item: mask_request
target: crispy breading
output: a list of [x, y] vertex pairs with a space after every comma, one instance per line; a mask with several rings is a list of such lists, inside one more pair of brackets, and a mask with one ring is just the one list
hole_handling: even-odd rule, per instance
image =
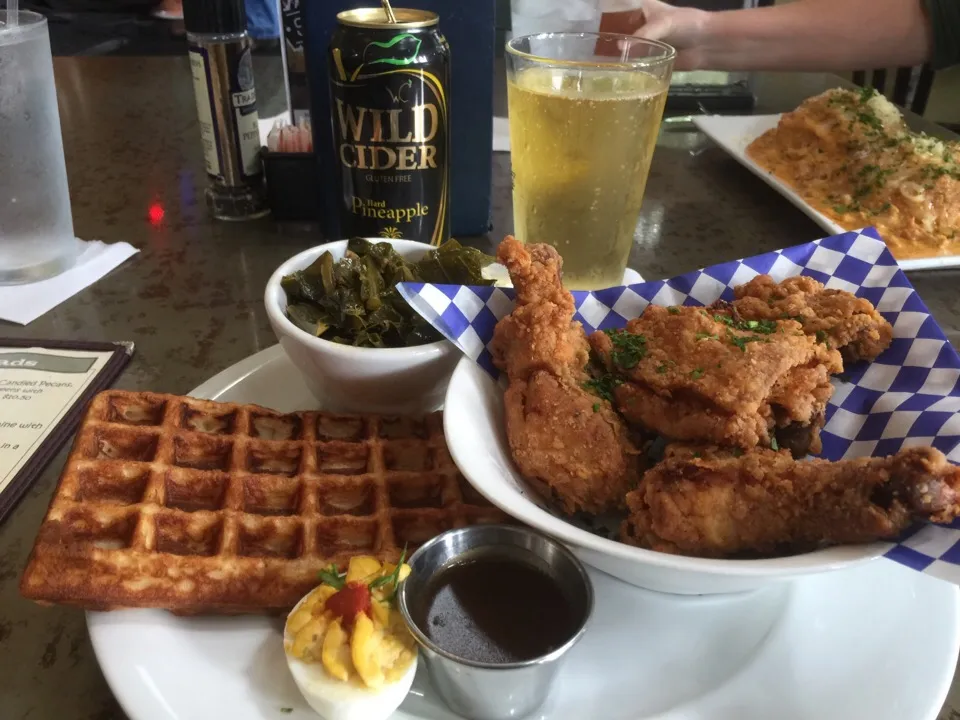
[[626, 497], [631, 514], [622, 527], [623, 541], [663, 551], [710, 557], [722, 557], [802, 551], [829, 544], [856, 543], [895, 538], [916, 521], [948, 522], [960, 515], [960, 468], [949, 463], [940, 451], [927, 447], [908, 448], [893, 456], [833, 461], [818, 460], [794, 461], [788, 453], [759, 448], [745, 453], [714, 447], [685, 445], [667, 450], [664, 460], [645, 474], [638, 489]]
[[852, 363], [862, 360], [873, 360], [889, 346], [893, 337], [892, 326], [869, 301], [842, 290], [828, 289], [811, 277], [799, 276], [788, 278], [777, 284], [769, 275], [759, 275], [749, 282], [734, 288], [735, 302], [728, 304], [743, 320], [777, 320], [788, 318], [801, 322], [804, 332], [839, 350], [845, 362]]
[[804, 428], [808, 443], [801, 453], [819, 450], [819, 430], [832, 389], [828, 375], [841, 370], [840, 354], [803, 333], [799, 324], [793, 321], [739, 323], [701, 307], [666, 307], [649, 305], [640, 317], [628, 323], [624, 331], [598, 332], [591, 335], [591, 344], [610, 372], [624, 381], [613, 389], [617, 406], [627, 420], [672, 439], [737, 445], [745, 449], [770, 444], [772, 432], [795, 425]]
[[499, 246], [498, 258], [508, 269], [516, 291], [516, 308], [497, 324], [492, 345], [495, 365], [506, 372], [510, 383], [504, 397], [507, 436], [512, 455], [523, 476], [537, 484], [545, 487], [566, 513], [584, 512], [597, 514], [623, 506], [625, 494], [636, 485], [639, 455], [629, 437], [626, 426], [608, 402], [589, 393], [583, 386], [590, 379], [585, 370], [590, 349], [580, 324], [573, 321], [574, 304], [571, 294], [561, 287], [561, 259], [554, 248], [544, 245], [526, 246], [509, 236]]

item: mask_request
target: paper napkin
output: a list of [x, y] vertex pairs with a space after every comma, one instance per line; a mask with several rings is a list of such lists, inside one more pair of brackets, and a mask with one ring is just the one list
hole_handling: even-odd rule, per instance
[[26, 325], [98, 280], [139, 251], [127, 243], [123, 242], [108, 244], [98, 241], [78, 241], [83, 245], [75, 265], [58, 276], [29, 284], [8, 286], [0, 286], [0, 319]]
[[[869, 228], [706, 268], [665, 280], [630, 285], [593, 292], [574, 292], [578, 319], [588, 331], [622, 327], [627, 320], [638, 316], [648, 304], [698, 306], [733, 297], [732, 288], [764, 272], [778, 281], [798, 274], [812, 277], [829, 287], [845, 290], [870, 300], [895, 328], [892, 345], [873, 363], [858, 363], [834, 380], [835, 392], [830, 401], [822, 437], [824, 459], [888, 455], [910, 445], [930, 445], [943, 451], [952, 462], [960, 462], [960, 354], [953, 348], [875, 230]], [[405, 283], [399, 289], [410, 304], [445, 336], [496, 378], [489, 347], [497, 321], [513, 309], [513, 291], [509, 288], [453, 286]], [[927, 525], [898, 543], [890, 543], [886, 557], [917, 570], [960, 583], [960, 520], [948, 526]]]

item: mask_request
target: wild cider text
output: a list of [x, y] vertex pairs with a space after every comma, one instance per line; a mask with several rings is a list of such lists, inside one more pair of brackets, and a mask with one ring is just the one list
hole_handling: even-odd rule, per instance
[[420, 170], [437, 168], [437, 146], [429, 143], [437, 134], [439, 126], [439, 114], [434, 104], [415, 105], [407, 111], [400, 109], [387, 110], [348, 105], [336, 98], [337, 112], [342, 143], [339, 148], [339, 157], [344, 166], [364, 170]]

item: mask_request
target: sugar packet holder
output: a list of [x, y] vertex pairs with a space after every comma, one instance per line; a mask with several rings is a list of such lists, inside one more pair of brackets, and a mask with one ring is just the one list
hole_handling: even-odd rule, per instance
[[[960, 462], [960, 358], [874, 228], [868, 228], [712, 266], [667, 279], [591, 292], [573, 292], [577, 311], [575, 317], [588, 332], [623, 327], [628, 319], [639, 316], [648, 304], [701, 306], [733, 297], [733, 288], [764, 272], [777, 281], [799, 275], [809, 276], [832, 288], [846, 290], [873, 303], [895, 329], [892, 345], [872, 363], [859, 363], [834, 380], [835, 390], [827, 409], [821, 456], [830, 460], [891, 454], [911, 445], [930, 445], [944, 452], [952, 462]], [[497, 321], [513, 308], [513, 289], [405, 283], [398, 286], [402, 295], [425, 319], [493, 377], [499, 377], [489, 347]], [[960, 519], [948, 525], [923, 525], [895, 543], [882, 543], [882, 552], [887, 558], [913, 569], [960, 584]]]

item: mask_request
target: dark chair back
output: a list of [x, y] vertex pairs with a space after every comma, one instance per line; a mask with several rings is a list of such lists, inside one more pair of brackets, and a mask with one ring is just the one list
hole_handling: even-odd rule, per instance
[[[921, 115], [925, 112], [934, 80], [935, 74], [929, 63], [919, 67], [904, 67], [897, 69], [890, 98], [896, 104]], [[878, 69], [871, 72], [868, 81], [868, 71], [857, 71], [853, 73], [853, 82], [862, 87], [868, 84], [883, 94], [887, 94], [888, 71], [884, 69]]]

